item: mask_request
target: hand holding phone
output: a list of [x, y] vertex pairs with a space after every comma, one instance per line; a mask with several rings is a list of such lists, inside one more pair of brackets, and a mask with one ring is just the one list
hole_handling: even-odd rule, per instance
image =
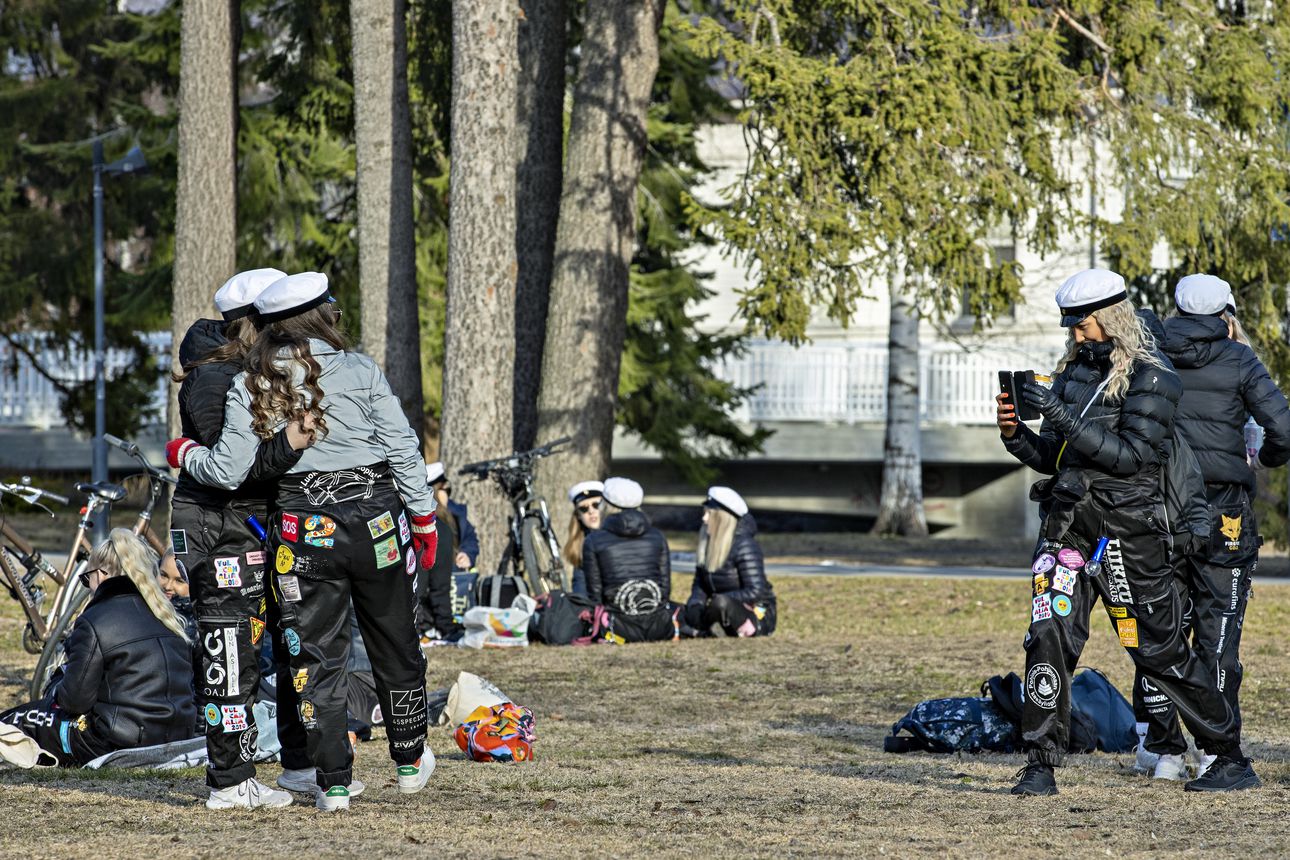
[[1001, 430], [1003, 430], [1003, 422], [1002, 407], [1004, 403], [1013, 406], [1014, 420], [1026, 421], [1037, 420], [1041, 417], [1038, 411], [1024, 402], [1020, 396], [1021, 389], [1024, 384], [1036, 382], [1033, 370], [1024, 371], [998, 371], [1001, 395], [995, 399], [1000, 403], [1000, 412], [999, 419]]

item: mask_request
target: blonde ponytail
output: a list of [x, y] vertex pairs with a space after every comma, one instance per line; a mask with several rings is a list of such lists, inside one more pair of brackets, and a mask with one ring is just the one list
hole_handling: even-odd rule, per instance
[[142, 539], [127, 529], [118, 528], [112, 530], [108, 539], [94, 549], [89, 562], [89, 569], [99, 569], [109, 576], [125, 575], [134, 585], [155, 617], [168, 629], [185, 641], [189, 641], [183, 623], [162, 591], [158, 582], [158, 557]]

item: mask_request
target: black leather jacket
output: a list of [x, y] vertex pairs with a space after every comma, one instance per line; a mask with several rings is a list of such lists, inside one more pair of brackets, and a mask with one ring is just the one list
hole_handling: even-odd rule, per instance
[[639, 510], [625, 510], [607, 517], [601, 528], [588, 533], [583, 546], [583, 567], [587, 582], [588, 596], [597, 603], [611, 605], [619, 588], [631, 580], [650, 580], [659, 584], [664, 602], [670, 599], [671, 585], [670, 555], [668, 545], [662, 533], [652, 526], [647, 516]]
[[1243, 427], [1250, 414], [1266, 432], [1259, 458], [1263, 466], [1277, 467], [1290, 460], [1290, 406], [1251, 348], [1229, 339], [1226, 321], [1212, 316], [1182, 316], [1166, 320], [1163, 350], [1174, 363], [1183, 385], [1175, 426], [1194, 452], [1206, 484], [1241, 484], [1252, 490], [1255, 485], [1254, 473], [1246, 462]]
[[746, 514], [738, 520], [728, 556], [720, 567], [711, 571], [702, 566], [696, 567], [694, 582], [687, 604], [701, 604], [714, 594], [723, 594], [744, 604], [767, 603], [775, 600], [772, 588], [765, 575], [762, 551], [756, 539], [756, 523], [751, 514]]
[[128, 577], [121, 575], [102, 581], [67, 639], [65, 672], [54, 691], [56, 705], [71, 716], [88, 715], [94, 733], [127, 749], [194, 737], [196, 710], [192, 688], [193, 672], [190, 646], [158, 621]]
[[[274, 493], [274, 481], [299, 461], [302, 453], [292, 449], [283, 430], [260, 445], [251, 472], [241, 487], [233, 491], [200, 483], [185, 470], [180, 472], [174, 499], [220, 509], [235, 500], [260, 514], [261, 523], [266, 522], [264, 513]], [[206, 447], [214, 447], [220, 437], [224, 423], [225, 399], [233, 380], [243, 370], [240, 365], [228, 361], [194, 366], [181, 384], [178, 394], [182, 434]], [[200, 319], [191, 326], [180, 345], [179, 362], [184, 365], [200, 360], [227, 342], [224, 332], [225, 324], [218, 320]]]

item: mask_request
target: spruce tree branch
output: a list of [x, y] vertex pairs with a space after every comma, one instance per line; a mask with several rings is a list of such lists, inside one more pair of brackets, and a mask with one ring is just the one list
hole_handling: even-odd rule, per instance
[[1110, 58], [1113, 50], [1097, 35], [1074, 19], [1068, 11], [1059, 5], [1054, 4], [1049, 7], [1069, 26], [1089, 40]]
[[60, 394], [67, 395], [71, 394], [71, 389], [67, 382], [55, 376], [43, 367], [32, 350], [16, 338], [9, 332], [0, 332], [1, 337], [17, 352], [27, 358], [32, 368], [41, 376], [53, 385]]

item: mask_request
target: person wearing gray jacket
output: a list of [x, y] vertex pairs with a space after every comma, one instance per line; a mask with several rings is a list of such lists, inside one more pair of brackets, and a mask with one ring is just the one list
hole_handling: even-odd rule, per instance
[[413, 624], [416, 575], [433, 561], [437, 541], [433, 503], [418, 442], [383, 374], [370, 358], [347, 350], [324, 274], [304, 273], [277, 280], [254, 301], [262, 329], [226, 399], [224, 426], [218, 443], [211, 449], [182, 438], [167, 444], [169, 462], [203, 483], [233, 489], [245, 479], [260, 444], [286, 422], [312, 417], [315, 441], [279, 482], [268, 542], [295, 692], [316, 770], [316, 805], [323, 810], [348, 809], [353, 755], [347, 733], [345, 665], [350, 647], [349, 608], [351, 600], [369, 652], [400, 792], [419, 792], [434, 768], [434, 757], [426, 742], [425, 662]]

